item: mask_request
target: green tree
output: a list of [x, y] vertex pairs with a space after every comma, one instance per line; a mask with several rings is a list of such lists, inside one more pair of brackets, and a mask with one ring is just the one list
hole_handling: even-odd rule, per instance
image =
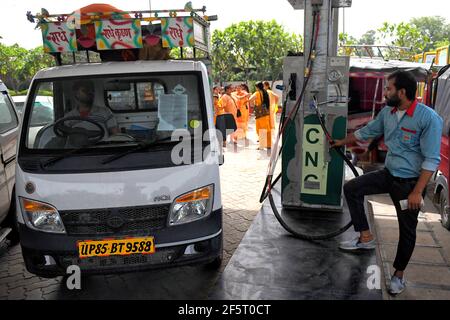
[[212, 50], [214, 79], [223, 81], [242, 80], [277, 80], [281, 74], [283, 59], [289, 51], [298, 52], [302, 51], [303, 47], [302, 37], [300, 35], [290, 34], [280, 25], [274, 20], [269, 22], [259, 21], [251, 21], [234, 24], [222, 31], [214, 31], [212, 39]]
[[213, 32], [211, 44], [212, 48], [213, 81], [221, 84], [225, 81], [229, 81], [232, 74], [232, 66], [235, 65], [235, 61], [234, 56], [230, 53], [232, 49], [230, 41], [228, 41], [224, 32], [222, 31], [216, 30]]
[[448, 24], [445, 18], [440, 16], [432, 16], [428, 17], [424, 17], [414, 18], [410, 20], [411, 25], [417, 28], [422, 35], [428, 40], [425, 44], [424, 51], [433, 51], [437, 48], [449, 44], [450, 34], [450, 24]]
[[414, 25], [410, 23], [402, 22], [398, 24], [392, 24], [388, 22], [384, 22], [382, 26], [378, 31], [380, 38], [388, 42], [388, 44], [393, 46], [400, 47], [408, 48], [408, 50], [401, 50], [394, 55], [396, 56], [387, 55], [387, 58], [398, 58], [397, 55], [398, 53], [402, 59], [409, 59], [412, 55], [417, 54], [423, 52], [429, 40], [428, 36], [422, 34], [420, 30]]
[[40, 70], [54, 65], [54, 59], [50, 54], [45, 53], [42, 46], [29, 50], [23, 58], [23, 66], [21, 72], [24, 83], [27, 88], [29, 84], [34, 75]]
[[17, 91], [27, 89], [30, 82], [33, 77], [39, 70], [53, 65], [53, 59], [50, 55], [45, 54], [42, 47], [38, 47], [34, 49], [30, 50], [23, 48], [16, 44], [9, 46], [0, 43], [0, 77], [11, 90]]
[[0, 44], [0, 76], [5, 83], [8, 87], [13, 90], [18, 90], [20, 84], [23, 79], [22, 69], [23, 69], [25, 63], [23, 58], [27, 55], [27, 50], [21, 47], [16, 44], [11, 46]]
[[361, 37], [358, 42], [358, 44], [363, 45], [375, 45], [376, 39], [376, 31], [374, 30], [370, 30], [361, 36]]
[[355, 49], [350, 47], [346, 48], [345, 46], [348, 46], [357, 45], [358, 43], [357, 39], [350, 35], [346, 33], [340, 33], [338, 37], [339, 39], [339, 47], [338, 54], [341, 55], [346, 56], [350, 56], [355, 55], [356, 52]]

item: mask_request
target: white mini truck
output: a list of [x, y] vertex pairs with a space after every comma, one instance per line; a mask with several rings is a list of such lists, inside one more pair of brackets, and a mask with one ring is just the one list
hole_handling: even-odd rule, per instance
[[[214, 129], [212, 100], [207, 68], [199, 61], [165, 60], [76, 64], [50, 68], [37, 73], [32, 82], [26, 103], [19, 143], [16, 171], [16, 193], [17, 217], [24, 260], [28, 271], [43, 277], [63, 276], [70, 265], [78, 265], [83, 273], [110, 273], [202, 263], [219, 266], [222, 258], [222, 209], [219, 172], [221, 149]], [[89, 82], [93, 88], [91, 114], [80, 112], [74, 83]], [[54, 98], [51, 110], [34, 100], [43, 94], [49, 94]]]

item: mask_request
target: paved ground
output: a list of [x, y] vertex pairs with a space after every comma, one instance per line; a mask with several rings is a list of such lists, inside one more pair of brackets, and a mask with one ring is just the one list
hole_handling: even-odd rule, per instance
[[[28, 273], [25, 269], [19, 245], [12, 247], [6, 243], [0, 244], [0, 300], [7, 299], [167, 299], [206, 299], [210, 291], [236, 249], [260, 208], [259, 199], [263, 184], [269, 157], [263, 152], [256, 151], [256, 135], [249, 133], [250, 143], [246, 148], [242, 142], [236, 150], [231, 144], [225, 151], [225, 163], [221, 168], [222, 201], [224, 208], [223, 224], [224, 234], [224, 261], [219, 271], [210, 271], [201, 266], [177, 268], [165, 270], [116, 275], [82, 277], [82, 286], [81, 290], [70, 291], [66, 288], [65, 281], [62, 277], [51, 279], [40, 278]], [[254, 131], [254, 123], [250, 123], [250, 132]]]
[[[364, 252], [357, 255], [343, 252], [338, 249], [339, 242], [354, 238], [355, 233], [351, 230], [338, 237], [324, 241], [306, 241], [294, 238], [280, 225], [273, 214], [271, 206], [266, 202], [257, 216], [219, 279], [209, 298], [221, 300], [382, 300], [382, 290], [376, 287], [368, 286], [368, 280], [372, 273], [367, 271], [377, 265], [377, 257], [375, 251]], [[274, 201], [281, 215], [288, 225], [296, 231], [309, 234], [324, 234], [340, 228], [348, 222], [348, 213], [339, 214], [335, 213], [306, 210], [282, 210], [278, 184], [273, 193]]]
[[372, 210], [378, 242], [378, 259], [381, 263], [384, 279], [382, 288], [384, 299], [392, 300], [410, 300], [425, 299], [433, 300], [450, 300], [450, 231], [443, 228], [440, 222], [440, 216], [428, 196], [425, 200], [425, 212], [420, 214], [417, 235], [416, 247], [411, 260], [405, 273], [407, 281], [407, 290], [399, 296], [394, 298], [387, 294], [386, 288], [389, 283], [390, 277], [394, 270], [392, 266], [395, 256], [398, 239], [398, 225], [394, 208], [390, 198], [386, 195], [369, 197], [369, 206]]
[[[115, 275], [83, 277], [81, 290], [68, 291], [63, 278], [45, 279], [34, 276], [25, 271], [19, 245], [12, 247], [6, 243], [0, 244], [0, 300], [9, 299], [145, 299], [173, 300], [207, 299], [228, 262], [243, 238], [262, 206], [258, 202], [263, 184], [269, 158], [265, 153], [256, 150], [256, 135], [250, 135], [250, 145], [245, 148], [241, 145], [237, 151], [230, 145], [225, 152], [225, 163], [221, 168], [221, 182], [224, 211], [223, 221], [224, 231], [224, 261], [220, 270], [216, 271], [207, 270], [203, 266], [187, 267], [164, 270]], [[410, 284], [407, 291], [396, 299], [450, 299], [450, 232], [441, 227], [435, 208], [428, 201], [426, 205], [426, 214], [421, 217], [418, 235], [418, 245], [407, 274]], [[383, 289], [385, 299], [391, 299], [386, 294], [386, 282], [390, 273], [396, 241], [396, 222], [390, 202], [386, 196], [369, 198], [379, 241], [378, 260], [383, 269], [385, 278]], [[254, 122], [249, 129], [254, 130]]]

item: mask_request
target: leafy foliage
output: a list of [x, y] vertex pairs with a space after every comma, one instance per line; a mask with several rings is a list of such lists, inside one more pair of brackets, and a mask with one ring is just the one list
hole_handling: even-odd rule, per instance
[[376, 38], [377, 32], [374, 30], [370, 30], [363, 34], [361, 38], [359, 39], [358, 44], [363, 45], [375, 45], [376, 43]]
[[34, 49], [30, 50], [25, 49], [16, 44], [9, 46], [4, 45], [0, 43], [0, 77], [11, 90], [15, 91], [26, 90], [28, 87], [33, 77], [38, 70], [54, 65], [53, 59], [50, 55], [45, 54], [42, 47], [38, 47]]
[[428, 42], [425, 45], [424, 51], [432, 51], [439, 47], [444, 46], [450, 44], [450, 24], [446, 23], [446, 19], [440, 16], [432, 16], [430, 17], [426, 17], [414, 18], [410, 20], [411, 24], [417, 28], [423, 36], [427, 38]]
[[289, 51], [296, 52], [302, 51], [303, 47], [303, 41], [301, 35], [290, 34], [280, 25], [274, 20], [269, 22], [259, 21], [251, 21], [234, 24], [222, 31], [217, 30], [213, 32], [212, 39], [213, 75], [215, 82], [243, 80], [277, 80], [282, 70], [283, 57], [287, 56]]
[[[445, 46], [450, 44], [450, 24], [447, 23], [445, 18], [438, 16], [413, 18], [408, 22], [401, 22], [397, 24], [388, 22], [384, 22], [379, 29], [367, 31], [359, 40], [347, 34], [340, 34], [340, 45], [388, 45], [398, 47], [404, 47], [409, 49], [394, 51], [384, 51], [385, 58], [390, 59], [410, 59], [413, 55], [422, 53], [428, 51], [432, 51], [439, 47]], [[355, 50], [347, 49], [341, 49], [340, 54], [352, 55], [356, 54]], [[372, 50], [373, 55], [377, 54], [376, 50]], [[361, 50], [362, 54], [365, 50]]]
[[419, 53], [424, 51], [426, 45], [430, 40], [427, 36], [423, 35], [417, 27], [409, 23], [402, 22], [398, 24], [391, 24], [387, 22], [384, 22], [382, 27], [378, 30], [381, 32], [381, 37], [389, 41], [390, 39], [390, 44], [394, 46], [405, 47], [411, 48], [414, 53]]

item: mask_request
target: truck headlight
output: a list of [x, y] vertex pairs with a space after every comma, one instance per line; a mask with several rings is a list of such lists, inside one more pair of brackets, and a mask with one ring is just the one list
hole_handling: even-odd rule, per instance
[[201, 219], [210, 214], [213, 201], [213, 195], [214, 189], [212, 185], [189, 192], [175, 199], [171, 207], [169, 218], [169, 226], [176, 225], [192, 222]]
[[65, 233], [65, 229], [59, 214], [57, 210], [53, 207], [47, 204], [40, 202], [23, 198], [21, 198], [22, 211], [25, 213], [26, 220], [32, 228], [41, 231], [53, 233]]

